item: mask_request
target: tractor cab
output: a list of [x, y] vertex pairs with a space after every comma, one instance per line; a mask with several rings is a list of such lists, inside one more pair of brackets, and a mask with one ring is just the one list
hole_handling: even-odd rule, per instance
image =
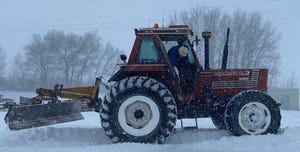
[[[186, 96], [191, 96], [193, 93], [197, 74], [202, 68], [197, 57], [194, 49], [192, 43], [189, 38], [193, 35], [192, 29], [191, 29], [186, 25], [172, 25], [167, 28], [159, 28], [157, 25], [152, 28], [145, 28], [135, 29], [136, 39], [129, 58], [127, 64], [123, 65], [119, 71], [109, 80], [116, 81], [128, 76], [139, 75], [150, 76], [155, 79], [160, 80], [174, 92], [181, 98]], [[181, 45], [187, 49], [186, 60], [186, 64], [184, 65], [184, 69], [180, 69], [177, 64], [176, 66], [170, 62], [170, 51], [172, 47]], [[179, 55], [177, 52], [178, 57], [179, 59]]]

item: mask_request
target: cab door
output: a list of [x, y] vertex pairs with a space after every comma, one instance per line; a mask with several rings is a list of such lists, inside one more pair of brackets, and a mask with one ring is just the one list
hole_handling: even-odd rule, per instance
[[200, 66], [199, 63], [192, 46], [188, 38], [184, 36], [175, 36], [170, 38], [166, 38], [163, 42], [169, 52], [174, 46], [185, 46], [188, 51], [187, 56], [182, 58], [185, 58], [185, 62], [178, 62], [179, 58], [180, 58], [178, 54], [177, 66], [179, 79], [182, 93], [185, 95], [192, 95], [194, 91], [195, 86], [196, 76], [199, 70], [198, 70]]

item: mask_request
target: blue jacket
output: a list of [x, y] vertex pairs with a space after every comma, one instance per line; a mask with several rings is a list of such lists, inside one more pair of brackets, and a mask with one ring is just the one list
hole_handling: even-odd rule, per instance
[[180, 57], [178, 50], [181, 46], [177, 45], [178, 46], [173, 46], [168, 52], [169, 59], [173, 67], [174, 66], [184, 66], [188, 63], [188, 59], [186, 55], [186, 57]]

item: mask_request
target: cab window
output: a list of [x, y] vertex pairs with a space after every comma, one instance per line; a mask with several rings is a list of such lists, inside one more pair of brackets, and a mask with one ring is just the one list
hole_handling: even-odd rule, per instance
[[157, 48], [156, 47], [154, 43], [152, 38], [144, 38], [142, 41], [141, 46], [140, 46], [136, 60], [136, 63], [143, 64], [158, 63], [160, 59]]
[[[186, 39], [183, 44], [188, 50], [189, 50], [187, 55], [188, 57], [188, 62], [191, 63], [195, 63], [195, 60], [192, 52], [188, 42], [187, 41]], [[174, 46], [177, 46], [178, 44], [178, 42], [174, 40], [170, 40], [172, 41], [163, 41], [163, 43], [165, 47], [168, 51]]]

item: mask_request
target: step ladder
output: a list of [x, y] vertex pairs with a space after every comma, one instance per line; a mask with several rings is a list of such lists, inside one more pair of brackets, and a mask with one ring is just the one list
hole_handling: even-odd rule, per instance
[[198, 129], [198, 125], [197, 118], [193, 118], [195, 122], [194, 125], [195, 126], [184, 126], [184, 122], [183, 119], [180, 119], [181, 124], [181, 128], [184, 129], [189, 130]]

